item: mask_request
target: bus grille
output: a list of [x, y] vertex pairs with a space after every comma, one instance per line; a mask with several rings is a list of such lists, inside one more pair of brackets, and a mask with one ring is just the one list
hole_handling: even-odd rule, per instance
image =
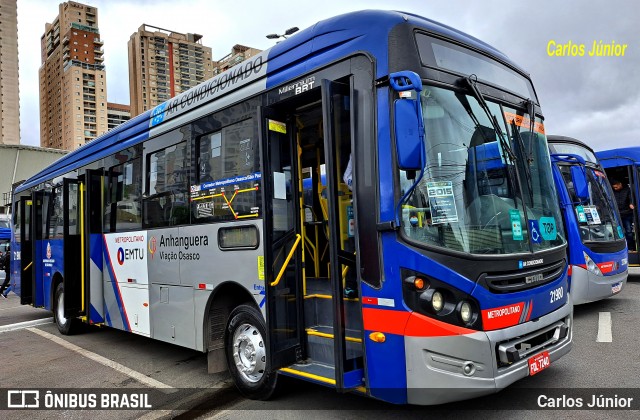
[[488, 289], [495, 293], [510, 293], [534, 288], [553, 281], [560, 277], [566, 268], [566, 263], [564, 259], [555, 263], [533, 269], [497, 274], [489, 273], [484, 273], [479, 280], [481, 284], [485, 284]]
[[496, 343], [496, 357], [498, 368], [502, 368], [510, 365], [513, 363], [555, 346], [557, 343], [566, 339], [570, 330], [571, 318], [569, 316], [564, 319], [558, 321], [553, 324], [520, 337], [517, 337], [507, 341]]

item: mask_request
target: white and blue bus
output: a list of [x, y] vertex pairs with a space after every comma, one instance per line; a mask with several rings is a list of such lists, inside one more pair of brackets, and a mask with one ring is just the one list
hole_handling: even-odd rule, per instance
[[625, 287], [628, 274], [628, 255], [624, 232], [612, 190], [604, 170], [598, 161], [593, 150], [583, 143], [571, 137], [549, 135], [548, 139], [553, 165], [555, 180], [564, 217], [568, 247], [568, 258], [570, 266], [570, 283], [571, 297], [574, 304], [580, 304], [600, 300], [617, 294]]
[[[209, 371], [229, 369], [241, 393], [252, 398], [269, 398], [280, 373], [396, 403], [435, 404], [489, 394], [549, 367], [570, 350], [572, 309], [568, 294], [566, 241], [538, 99], [529, 76], [498, 50], [448, 26], [404, 12], [360, 11], [324, 20], [204, 83], [135, 118], [54, 163], [14, 189], [14, 262], [22, 303], [51, 309], [61, 334], [71, 334], [79, 323], [101, 324], [208, 353]], [[489, 150], [500, 151], [496, 162], [487, 162]]]

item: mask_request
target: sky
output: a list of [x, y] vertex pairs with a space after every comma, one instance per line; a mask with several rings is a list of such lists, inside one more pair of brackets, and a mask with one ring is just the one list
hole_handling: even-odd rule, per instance
[[[640, 141], [640, 9], [635, 0], [548, 0], [526, 1], [500, 0], [348, 0], [324, 0], [317, 2], [286, 0], [249, 0], [231, 1], [209, 0], [86, 0], [81, 2], [98, 8], [98, 24], [102, 40], [107, 77], [108, 102], [129, 103], [127, 45], [129, 38], [143, 23], [179, 32], [202, 34], [202, 44], [212, 48], [212, 60], [226, 56], [235, 43], [266, 50], [275, 43], [264, 35], [282, 32], [294, 26], [304, 29], [323, 19], [351, 11], [366, 9], [401, 10], [421, 15], [453, 27], [488, 43], [501, 51], [530, 74], [542, 106], [547, 133], [579, 138], [596, 150], [638, 145]], [[40, 40], [47, 22], [52, 23], [58, 14], [58, 0], [18, 0], [18, 23], [21, 142], [28, 145], [39, 145], [39, 129], [38, 70], [41, 65]], [[624, 56], [592, 57], [588, 55], [594, 42], [626, 44]], [[569, 44], [584, 45], [584, 56], [557, 56], [554, 47]]]

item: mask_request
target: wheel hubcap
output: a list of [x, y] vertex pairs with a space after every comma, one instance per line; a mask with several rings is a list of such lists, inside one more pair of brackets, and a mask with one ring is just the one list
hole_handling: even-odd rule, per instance
[[248, 324], [241, 324], [235, 331], [233, 337], [233, 357], [238, 371], [246, 381], [253, 383], [258, 382], [264, 375], [266, 364], [266, 352], [264, 340], [259, 331], [255, 326]]

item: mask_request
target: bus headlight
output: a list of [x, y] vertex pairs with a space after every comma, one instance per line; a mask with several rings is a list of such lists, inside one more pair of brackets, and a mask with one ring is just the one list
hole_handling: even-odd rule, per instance
[[482, 330], [482, 321], [477, 300], [469, 294], [442, 280], [413, 270], [401, 268], [403, 297], [403, 301], [410, 310], [439, 321], [470, 329]]
[[595, 262], [583, 251], [584, 259], [585, 257], [586, 266], [587, 270], [593, 274], [597, 276], [603, 276], [602, 272], [601, 271]]
[[471, 306], [468, 302], [464, 301], [462, 302], [461, 302], [459, 311], [461, 320], [466, 324], [470, 322], [472, 318], [472, 310]]
[[444, 298], [441, 292], [437, 291], [435, 291], [432, 296], [431, 299], [431, 304], [435, 312], [439, 312], [443, 309], [444, 305]]

